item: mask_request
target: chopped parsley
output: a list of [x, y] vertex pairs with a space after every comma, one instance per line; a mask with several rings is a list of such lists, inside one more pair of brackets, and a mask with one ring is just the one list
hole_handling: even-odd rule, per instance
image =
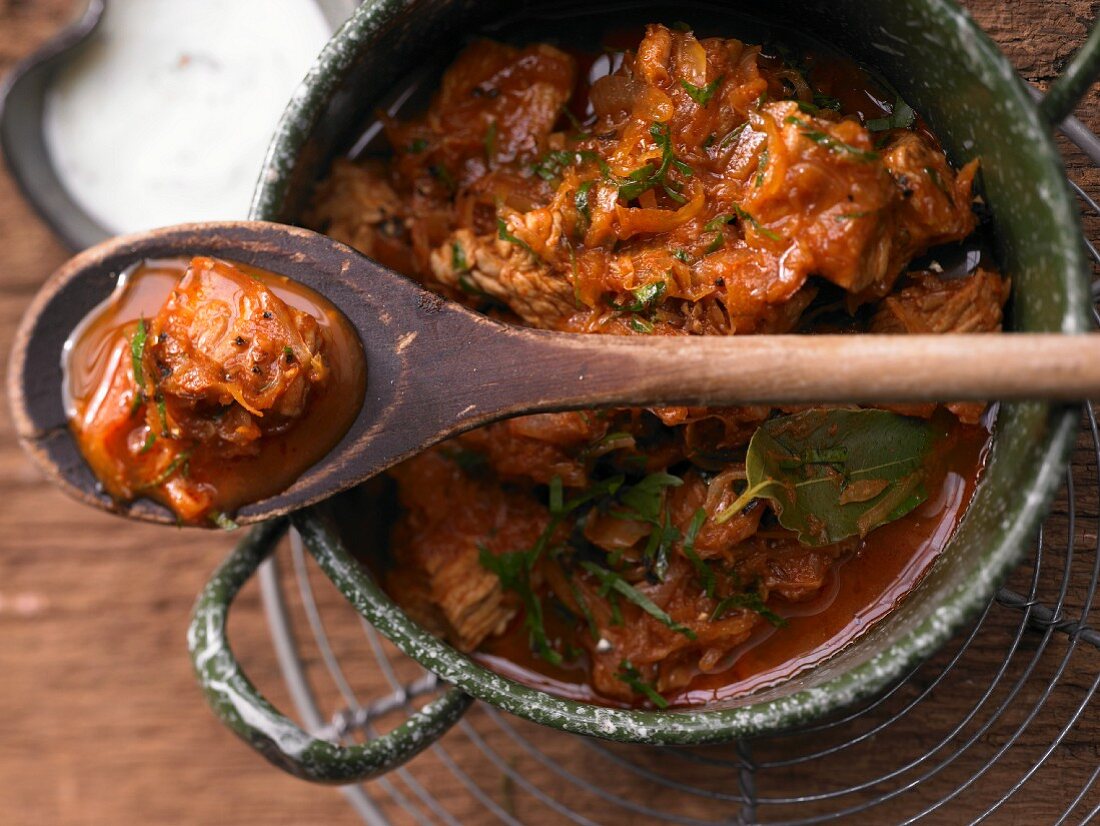
[[131, 362], [132, 371], [136, 388], [134, 399], [131, 406], [130, 415], [135, 415], [145, 400], [143, 361], [144, 351], [147, 339], [147, 328], [143, 317], [141, 317], [130, 342]]
[[237, 529], [240, 527], [235, 521], [222, 511], [214, 511], [209, 514], [209, 518], [212, 523], [221, 529], [229, 531]]
[[523, 550], [494, 554], [483, 546], [479, 546], [479, 562], [483, 568], [497, 575], [503, 588], [518, 593], [525, 607], [525, 624], [533, 650], [546, 661], [555, 664], [561, 664], [561, 655], [551, 644], [546, 633], [541, 602], [531, 586], [531, 575], [535, 566], [546, 550], [557, 529], [568, 514], [594, 499], [615, 493], [624, 481], [622, 476], [611, 477], [596, 483], [571, 499], [565, 500], [561, 478], [556, 476], [550, 479], [548, 505], [551, 517], [546, 527], [531, 547]]
[[723, 229], [730, 221], [734, 220], [736, 216], [729, 214], [719, 214], [712, 219], [703, 227], [704, 231], [716, 232], [715, 236], [703, 251], [704, 256], [709, 255], [722, 247], [725, 240]]
[[156, 406], [162, 430], [161, 436], [170, 437], [170, 432], [167, 418], [166, 403], [162, 394], [158, 392], [156, 395]]
[[708, 598], [714, 598], [716, 586], [714, 572], [706, 562], [700, 558], [695, 549], [695, 542], [699, 532], [707, 517], [704, 509], [700, 508], [695, 513], [684, 535], [682, 546], [682, 550], [684, 554], [692, 564]]
[[914, 123], [916, 115], [914, 110], [895, 92], [895, 100], [893, 108], [889, 115], [883, 117], [867, 120], [865, 125], [868, 130], [875, 132], [903, 128], [909, 128]]
[[860, 149], [844, 142], [820, 130], [814, 129], [812, 125], [803, 119], [791, 114], [785, 118], [785, 123], [799, 126], [802, 130], [800, 135], [832, 151], [842, 154], [848, 154], [860, 161], [867, 162], [877, 160], [880, 156], [876, 152]]
[[139, 451], [140, 454], [145, 454], [150, 450], [155, 442], [156, 438], [153, 432], [149, 431], [147, 434], [143, 444]]
[[662, 280], [644, 284], [631, 290], [634, 300], [629, 303], [618, 305], [611, 302], [613, 308], [622, 312], [629, 312], [638, 313], [645, 312], [653, 308], [660, 300], [667, 290], [667, 283]]
[[755, 180], [755, 185], [758, 189], [763, 184], [769, 160], [769, 155], [770, 155], [768, 146], [766, 145], [761, 153], [758, 163], [758, 168]]
[[644, 319], [637, 316], [632, 316], [629, 322], [630, 328], [636, 332], [644, 334], [652, 334], [654, 331], [654, 327], [652, 323]]
[[609, 173], [606, 163], [594, 152], [587, 150], [549, 150], [531, 166], [531, 171], [543, 180], [550, 182], [560, 178], [565, 168], [574, 165], [578, 165], [586, 161], [595, 161], [605, 175]]
[[142, 362], [147, 338], [147, 327], [143, 316], [139, 321], [131, 342], [130, 348], [131, 352], [131, 364], [135, 381], [139, 388], [144, 388], [144, 378]]
[[668, 177], [669, 169], [676, 169], [682, 176], [689, 177], [693, 175], [693, 171], [689, 165], [676, 158], [673, 147], [668, 123], [653, 123], [650, 127], [650, 134], [662, 154], [659, 167], [650, 162], [631, 172], [618, 181], [619, 195], [626, 203], [632, 201], [648, 190], [660, 187], [670, 199], [681, 204], [686, 203], [687, 199], [682, 193], [680, 186]]
[[672, 630], [692, 640], [696, 639], [695, 633], [688, 627], [676, 622], [647, 596], [629, 583], [619, 574], [589, 561], [582, 561], [581, 566], [601, 583], [599, 594], [605, 597], [612, 593], [617, 593]]
[[690, 264], [690, 257], [687, 251], [683, 249], [677, 249], [672, 251], [672, 256], [678, 260]]
[[540, 657], [551, 664], [558, 665], [562, 663], [562, 656], [551, 644], [546, 632], [541, 602], [531, 586], [531, 569], [528, 564], [527, 552], [521, 551], [495, 555], [483, 546], [479, 546], [479, 562], [483, 568], [497, 575], [503, 587], [519, 594], [523, 603], [525, 612], [524, 624], [527, 629], [532, 648]]
[[163, 471], [152, 480], [135, 487], [135, 491], [145, 490], [157, 487], [168, 481], [174, 476], [178, 474], [185, 478], [189, 475], [189, 471], [190, 451], [185, 451], [176, 456]]
[[749, 223], [758, 233], [773, 241], [780, 241], [781, 239], [779, 235], [770, 229], [761, 225], [759, 221], [744, 209], [738, 205], [734, 205], [735, 212], [738, 218]]
[[750, 610], [759, 615], [774, 626], [779, 628], [787, 626], [787, 620], [769, 609], [758, 591], [748, 591], [723, 598], [712, 613], [710, 618], [712, 622], [716, 621], [731, 609], [736, 608]]
[[661, 709], [667, 708], [669, 703], [656, 689], [653, 685], [645, 681], [635, 666], [629, 660], [625, 659], [620, 662], [616, 678], [625, 683], [637, 694], [644, 695], [656, 706]]
[[503, 218], [497, 217], [498, 235], [500, 239], [516, 245], [525, 251], [538, 261], [542, 260], [541, 258], [527, 242], [513, 234], [509, 229], [507, 224]]
[[815, 90], [813, 93], [813, 99], [814, 105], [821, 109], [830, 109], [838, 112], [842, 109], [839, 99], [824, 94]]
[[412, 154], [418, 154], [424, 151], [428, 148], [428, 141], [423, 138], [417, 138], [412, 140], [408, 146], [407, 151]]
[[724, 79], [724, 75], [721, 75], [710, 83], [703, 86], [697, 86], [681, 78], [679, 83], [695, 103], [702, 107], [706, 107], [712, 98]]
[[468, 271], [470, 267], [465, 254], [464, 248], [459, 242], [452, 242], [451, 247], [451, 264], [452, 270], [459, 273]]
[[591, 207], [589, 199], [590, 192], [595, 182], [594, 180], [586, 180], [579, 185], [574, 195], [574, 205], [577, 211], [583, 218], [586, 223], [591, 221]]

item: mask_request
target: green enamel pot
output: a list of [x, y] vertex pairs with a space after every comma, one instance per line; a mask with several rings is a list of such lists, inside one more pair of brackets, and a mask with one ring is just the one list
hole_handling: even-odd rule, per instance
[[[254, 200], [251, 218], [293, 223], [332, 160], [348, 150], [387, 93], [421, 66], [448, 61], [468, 33], [494, 26], [521, 6], [531, 38], [561, 39], [623, 19], [691, 20], [698, 28], [753, 40], [793, 19], [801, 32], [835, 44], [881, 71], [930, 122], [955, 164], [982, 157], [981, 191], [994, 216], [996, 255], [1013, 282], [1010, 322], [1014, 330], [1080, 333], [1088, 329], [1087, 271], [1078, 216], [1051, 133], [1096, 78], [1100, 64], [1100, 29], [1096, 30], [1038, 105], [1004, 56], [961, 8], [949, 0], [782, 0], [759, 4], [715, 2], [664, 9], [636, 4], [418, 0], [368, 0], [333, 37], [291, 102], [276, 132]], [[928, 575], [897, 609], [840, 653], [779, 685], [718, 704], [666, 711], [621, 710], [560, 699], [490, 672], [423, 629], [399, 609], [346, 548], [327, 505], [301, 512], [292, 519], [307, 548], [353, 607], [401, 650], [441, 677], [451, 687], [393, 731], [364, 745], [338, 746], [306, 734], [266, 701], [244, 675], [226, 640], [226, 617], [233, 598], [289, 526], [284, 520], [258, 527], [232, 552], [199, 599], [189, 636], [196, 671], [213, 709], [228, 726], [280, 767], [312, 781], [352, 782], [392, 769], [441, 736], [476, 698], [524, 718], [565, 731], [625, 742], [666, 745], [715, 743], [796, 726], [878, 691], [945, 642], [988, 602], [1033, 538], [1065, 472], [1080, 413], [1077, 407], [1033, 403], [1002, 406], [997, 417], [989, 461], [970, 508]], [[767, 12], [768, 18], [747, 18], [745, 10]]]

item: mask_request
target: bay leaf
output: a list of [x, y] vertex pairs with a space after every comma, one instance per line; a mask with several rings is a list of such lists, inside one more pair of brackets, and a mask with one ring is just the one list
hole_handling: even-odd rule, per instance
[[813, 546], [829, 545], [854, 535], [865, 536], [870, 530], [905, 515], [926, 499], [925, 479], [927, 462], [937, 432], [930, 422], [882, 410], [817, 408], [767, 421], [753, 434], [746, 456], [747, 487], [735, 503], [714, 518], [716, 522], [726, 521], [756, 498], [770, 499], [781, 525], [797, 532], [800, 543]]

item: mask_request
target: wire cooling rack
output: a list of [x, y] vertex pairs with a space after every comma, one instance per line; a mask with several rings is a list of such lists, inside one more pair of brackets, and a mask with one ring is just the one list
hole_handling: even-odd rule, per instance
[[[1086, 823], [1100, 820], [1100, 630], [1094, 627], [1100, 566], [1100, 428], [1091, 404], [1085, 410], [1071, 471], [1029, 558], [973, 624], [933, 658], [915, 668], [874, 699], [817, 724], [786, 733], [704, 748], [669, 749], [611, 744], [554, 731], [478, 704], [445, 738], [408, 765], [374, 781], [340, 790], [365, 823], [645, 824], [856, 823]], [[260, 582], [276, 654], [290, 694], [306, 729], [334, 741], [357, 742], [397, 725], [420, 700], [438, 692], [437, 680], [384, 640], [342, 600], [292, 534], [287, 547], [261, 569]], [[1100, 140], [1072, 120], [1062, 130], [1100, 166]], [[1100, 206], [1074, 183], [1086, 212], [1100, 219]], [[1100, 268], [1100, 252], [1085, 238], [1094, 261]], [[1092, 295], [1100, 300], [1100, 281], [1095, 281]]]

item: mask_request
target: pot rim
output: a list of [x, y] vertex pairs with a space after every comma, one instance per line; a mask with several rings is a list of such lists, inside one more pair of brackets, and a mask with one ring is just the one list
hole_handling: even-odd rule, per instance
[[[940, 647], [989, 601], [998, 585], [1017, 564], [1060, 486], [1079, 421], [1080, 407], [1039, 405], [1049, 424], [1040, 465], [1001, 535], [975, 571], [975, 579], [951, 590], [937, 609], [873, 657], [822, 684], [781, 697], [731, 708], [654, 711], [613, 708], [560, 698], [492, 672], [426, 631], [394, 604], [360, 565], [354, 571], [338, 564], [325, 571], [355, 608], [400, 650], [463, 691], [514, 714], [562, 730], [614, 740], [655, 744], [699, 744], [776, 731], [822, 716], [879, 691]], [[280, 220], [290, 178], [300, 152], [362, 51], [393, 15], [395, 4], [389, 0], [366, 0], [333, 36], [289, 103], [270, 144], [251, 206], [250, 219]], [[982, 61], [994, 70], [1006, 105], [1012, 105], [1027, 120], [1023, 125], [1038, 141], [1028, 149], [1058, 177], [1065, 178], [1061, 161], [1039, 109], [1001, 51], [953, 0], [924, 0], [931, 14], [944, 15], [971, 39], [970, 59]], [[1061, 327], [1063, 333], [1087, 330], [1084, 259], [1078, 250], [1076, 261], [1068, 246], [1061, 251], [1066, 307]], [[1079, 234], [1079, 222], [1065, 185], [1060, 197], [1049, 199], [1048, 206], [1062, 224]], [[324, 568], [326, 552], [316, 546], [341, 544], [323, 525], [305, 538]], [[805, 673], [789, 678], [797, 682]], [[300, 529], [308, 522], [296, 520]]]

